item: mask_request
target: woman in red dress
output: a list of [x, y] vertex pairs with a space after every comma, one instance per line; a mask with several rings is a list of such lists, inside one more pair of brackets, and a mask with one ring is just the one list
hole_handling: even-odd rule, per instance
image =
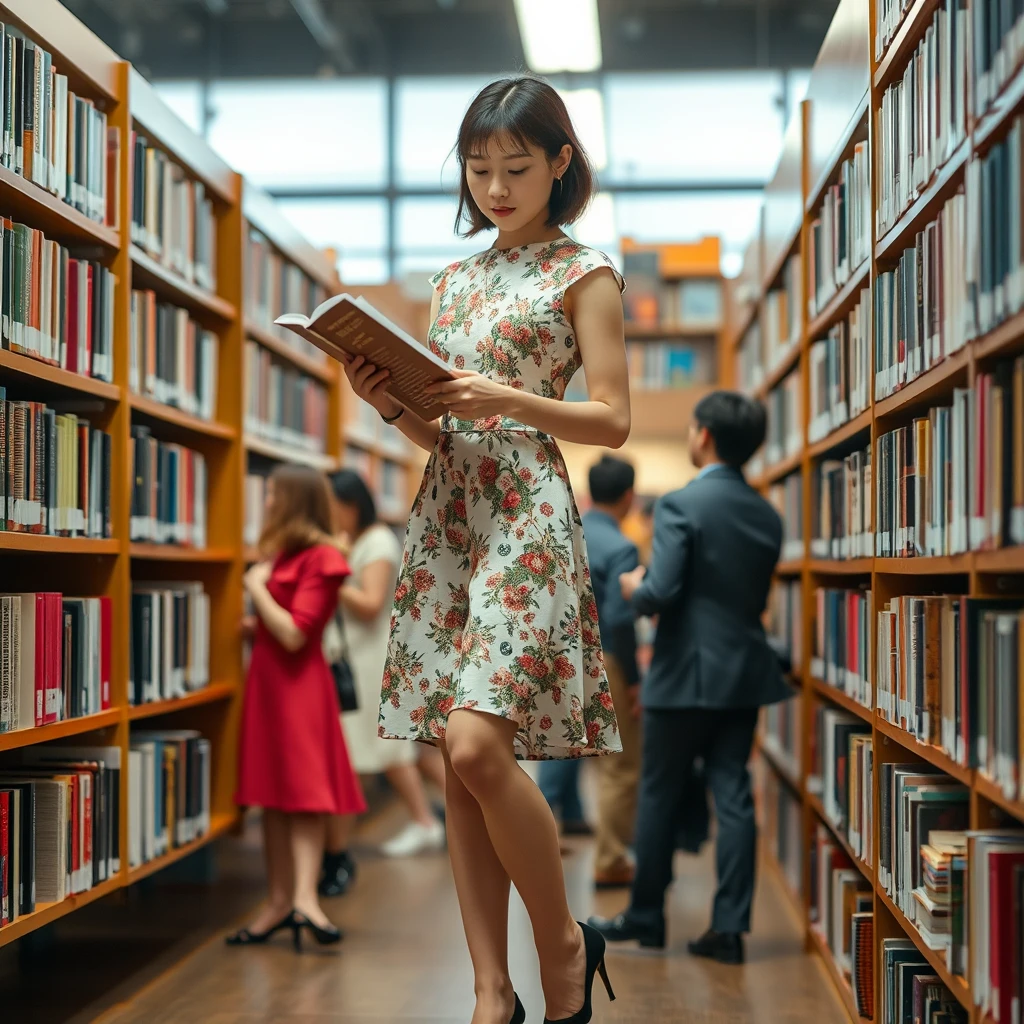
[[331, 923], [317, 901], [317, 885], [324, 846], [326, 816], [362, 813], [365, 804], [357, 777], [352, 770], [340, 724], [340, 710], [333, 678], [322, 654], [321, 636], [335, 610], [338, 587], [351, 570], [332, 540], [328, 484], [321, 474], [303, 466], [283, 465], [271, 474], [266, 487], [265, 524], [259, 544], [262, 560], [250, 569], [244, 578], [257, 618], [242, 712], [238, 805], [262, 807], [269, 903], [249, 926], [228, 938], [229, 945], [264, 943], [276, 930], [289, 928], [299, 949], [304, 928], [322, 945], [339, 941], [343, 934]]

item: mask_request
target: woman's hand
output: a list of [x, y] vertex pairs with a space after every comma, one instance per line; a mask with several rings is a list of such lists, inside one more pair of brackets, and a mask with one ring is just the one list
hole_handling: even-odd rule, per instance
[[472, 420], [502, 415], [511, 415], [510, 410], [519, 392], [509, 386], [494, 381], [475, 371], [451, 369], [455, 380], [435, 383], [426, 388], [427, 393], [437, 396], [441, 404], [459, 419]]
[[391, 418], [397, 415], [402, 406], [384, 392], [391, 378], [388, 369], [378, 369], [374, 364], [367, 362], [363, 356], [355, 356], [343, 362], [346, 375], [356, 395], [369, 404], [384, 417]]
[[272, 571], [272, 563], [265, 561], [256, 563], [245, 573], [244, 580], [244, 585], [251, 594], [254, 589], [264, 587], [269, 579]]

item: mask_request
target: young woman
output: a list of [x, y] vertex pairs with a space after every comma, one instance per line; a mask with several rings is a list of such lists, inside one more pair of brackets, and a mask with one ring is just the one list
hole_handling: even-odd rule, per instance
[[[341, 719], [355, 771], [361, 774], [384, 773], [405, 804], [411, 818], [405, 828], [381, 847], [386, 856], [406, 856], [443, 847], [444, 827], [432, 808], [417, 766], [417, 752], [412, 744], [381, 740], [377, 734], [380, 682], [387, 652], [392, 603], [403, 551], [391, 529], [378, 521], [374, 498], [361, 476], [352, 469], [342, 469], [330, 475], [335, 529], [351, 543], [348, 558], [351, 569], [337, 596], [342, 615], [345, 654], [353, 673], [359, 706]], [[338, 878], [347, 870], [351, 876], [352, 863], [344, 856], [350, 820], [331, 819], [328, 825], [328, 840], [321, 894], [336, 894]], [[433, 762], [422, 765], [429, 774]], [[438, 780], [443, 786], [443, 765]]]
[[239, 785], [236, 800], [240, 805], [262, 807], [269, 903], [249, 926], [226, 939], [232, 945], [263, 943], [276, 931], [290, 928], [298, 950], [303, 929], [308, 929], [319, 944], [337, 943], [343, 937], [318, 905], [317, 886], [324, 846], [326, 816], [358, 813], [366, 809], [359, 783], [350, 765], [339, 720], [340, 712], [334, 682], [321, 650], [322, 631], [334, 612], [339, 586], [349, 573], [347, 562], [332, 541], [328, 486], [322, 474], [303, 466], [281, 465], [271, 474], [266, 487], [265, 525], [258, 545], [264, 560], [254, 565], [244, 577], [257, 617], [242, 712]]
[[[560, 96], [545, 82], [525, 76], [492, 83], [473, 100], [461, 125], [456, 149], [462, 175], [457, 219], [469, 221], [468, 235], [497, 226], [493, 247], [448, 267], [435, 277], [429, 347], [449, 363], [456, 379], [433, 386], [447, 414], [427, 423], [389, 397], [387, 373], [354, 357], [345, 368], [357, 394], [431, 454], [413, 508], [396, 594], [388, 655], [383, 678], [379, 735], [440, 744], [446, 766], [446, 815], [449, 850], [475, 977], [476, 1004], [472, 1024], [521, 1024], [526, 1015], [508, 977], [507, 928], [510, 879], [527, 906], [540, 959], [547, 1022], [590, 1022], [594, 971], [604, 972], [604, 940], [597, 932], [574, 921], [567, 904], [555, 821], [542, 795], [515, 759], [567, 758], [620, 750], [616, 718], [602, 661], [597, 616], [578, 512], [555, 439], [618, 448], [628, 437], [630, 418], [620, 278], [606, 256], [566, 238], [561, 226], [577, 220], [593, 194], [593, 175]], [[584, 366], [589, 401], [562, 402], [566, 384]]]

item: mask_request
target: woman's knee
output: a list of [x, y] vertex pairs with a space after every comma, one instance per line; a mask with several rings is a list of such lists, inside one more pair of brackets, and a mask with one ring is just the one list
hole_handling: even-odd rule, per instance
[[484, 713], [459, 711], [450, 715], [445, 738], [445, 749], [451, 769], [467, 789], [475, 795], [481, 795], [493, 789], [515, 763], [511, 748], [514, 726], [510, 734], [508, 721]]

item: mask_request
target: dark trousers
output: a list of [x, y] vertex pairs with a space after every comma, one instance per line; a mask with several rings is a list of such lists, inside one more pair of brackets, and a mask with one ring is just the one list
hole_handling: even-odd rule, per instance
[[686, 787], [693, 784], [692, 768], [695, 758], [703, 758], [706, 783], [712, 793], [717, 824], [716, 849], [717, 888], [711, 926], [717, 932], [743, 933], [749, 931], [755, 880], [756, 824], [750, 776], [747, 768], [759, 709], [727, 709], [645, 710], [643, 726], [643, 750], [636, 832], [636, 871], [628, 917], [639, 923], [660, 924], [663, 919], [665, 893], [672, 880], [672, 864], [678, 831], [678, 818]]

